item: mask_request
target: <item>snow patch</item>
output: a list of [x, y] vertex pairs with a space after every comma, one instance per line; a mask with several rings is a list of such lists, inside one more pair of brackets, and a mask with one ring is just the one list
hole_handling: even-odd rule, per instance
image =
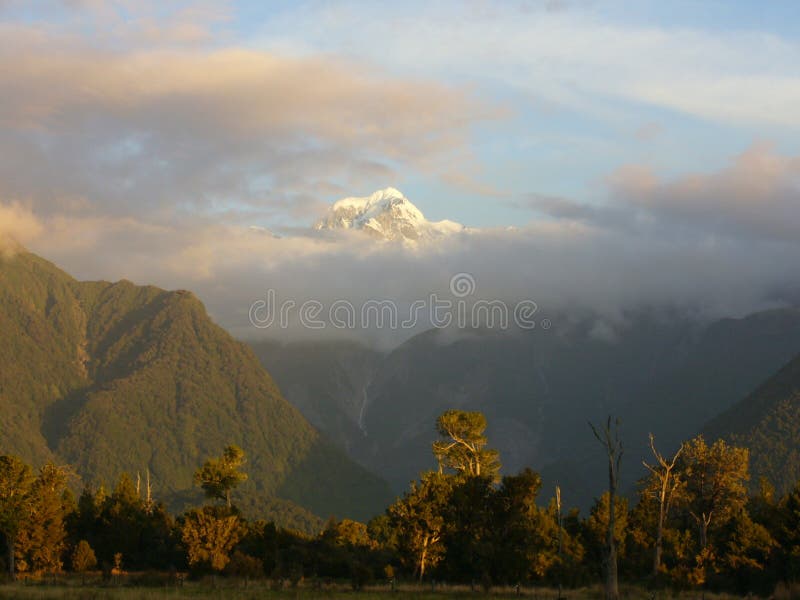
[[390, 187], [375, 192], [368, 197], [349, 197], [336, 201], [330, 208], [327, 216], [313, 226], [317, 230], [358, 230], [383, 240], [410, 242], [425, 241], [467, 231], [463, 225], [447, 220], [436, 222], [428, 221], [420, 210], [397, 189]]

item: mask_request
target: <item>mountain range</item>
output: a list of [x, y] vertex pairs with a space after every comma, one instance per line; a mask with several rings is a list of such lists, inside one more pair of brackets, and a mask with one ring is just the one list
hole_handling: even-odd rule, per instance
[[[500, 450], [506, 474], [530, 466], [542, 473], [547, 490], [559, 483], [567, 503], [586, 508], [604, 487], [603, 458], [587, 424], [618, 415], [626, 448], [622, 486], [631, 489], [642, 472], [650, 431], [664, 453], [699, 432], [751, 447], [755, 480], [764, 474], [784, 491], [800, 477], [800, 308], [783, 308], [709, 322], [686, 311], [651, 308], [627, 311], [611, 324], [591, 314], [552, 313], [552, 328], [531, 330], [431, 329], [386, 352], [349, 341], [237, 341], [210, 320], [202, 303], [191, 293], [121, 282], [79, 282], [39, 256], [20, 249], [0, 256], [0, 449], [37, 464], [50, 460], [72, 464], [84, 485], [110, 484], [122, 472], [150, 472], [157, 492], [176, 510], [200, 499], [191, 477], [197, 465], [232, 442], [245, 448], [250, 477], [236, 500], [245, 510], [299, 528], [313, 529], [327, 515], [365, 519], [378, 513], [423, 470], [435, 467], [431, 449], [437, 416], [451, 407], [482, 411], [488, 417], [490, 443]], [[424, 243], [470, 231], [450, 221], [431, 222], [398, 191], [390, 187], [364, 198], [346, 198], [335, 203], [316, 229], [334, 232], [354, 231], [385, 242]]]
[[176, 509], [200, 497], [192, 482], [193, 471], [207, 458], [218, 454], [227, 444], [237, 444], [247, 452], [249, 480], [240, 490], [237, 502], [249, 512], [265, 518], [271, 514], [295, 527], [332, 514], [364, 519], [380, 511], [392, 497], [384, 481], [353, 462], [288, 403], [248, 346], [239, 342], [210, 320], [201, 302], [189, 291], [170, 291], [126, 282], [79, 282], [38, 256], [22, 250], [0, 257], [0, 431], [0, 452], [12, 453], [36, 464], [51, 460], [71, 464], [85, 485], [112, 484], [121, 473], [150, 472], [156, 494]]
[[641, 460], [647, 457], [648, 432], [655, 433], [658, 446], [666, 452], [703, 429], [706, 423], [739, 401], [800, 352], [800, 310], [790, 308], [761, 312], [742, 318], [703, 322], [678, 313], [642, 311], [628, 315], [612, 337], [597, 336], [595, 319], [554, 318], [552, 330], [505, 332], [480, 331], [456, 332], [433, 330], [418, 335], [388, 354], [344, 342], [288, 344], [265, 341], [253, 343], [254, 349], [292, 402], [364, 467], [387, 477], [396, 492], [402, 490], [421, 470], [434, 467], [430, 444], [436, 438], [435, 417], [448, 408], [479, 410], [487, 414], [489, 442], [500, 451], [506, 473], [530, 466], [542, 472], [547, 486], [558, 484], [574, 504], [585, 507], [602, 492], [605, 480], [603, 459], [586, 421], [600, 422], [610, 413], [619, 417], [627, 450], [623, 466], [623, 484], [631, 488], [641, 474]]

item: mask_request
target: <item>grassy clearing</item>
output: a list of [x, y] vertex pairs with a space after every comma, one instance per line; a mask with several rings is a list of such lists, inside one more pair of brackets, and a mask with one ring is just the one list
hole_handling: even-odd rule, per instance
[[[361, 591], [355, 592], [345, 585], [327, 586], [322, 590], [302, 585], [295, 589], [275, 590], [268, 581], [245, 582], [226, 579], [215, 581], [187, 582], [181, 586], [135, 587], [128, 585], [103, 585], [93, 582], [83, 585], [78, 581], [62, 581], [56, 584], [30, 583], [19, 583], [0, 585], [0, 600], [156, 600], [172, 598], [198, 598], [244, 600], [269, 599], [308, 599], [327, 598], [339, 600], [445, 600], [449, 598], [526, 598], [534, 600], [558, 600], [558, 590], [542, 588], [522, 588], [519, 593], [513, 588], [495, 587], [487, 594], [477, 588], [473, 591], [469, 586], [439, 586], [432, 592], [430, 586], [402, 585], [393, 593], [388, 586], [370, 586]], [[663, 591], [655, 593], [637, 586], [622, 586], [621, 590], [621, 600], [700, 600], [700, 592], [671, 593]], [[596, 586], [573, 590], [565, 590], [562, 594], [563, 600], [600, 600], [603, 596], [602, 588]], [[736, 596], [706, 593], [705, 600], [733, 600]]]

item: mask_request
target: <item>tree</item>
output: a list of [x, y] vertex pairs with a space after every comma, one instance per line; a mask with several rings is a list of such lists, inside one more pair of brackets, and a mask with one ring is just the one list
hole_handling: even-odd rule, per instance
[[224, 501], [229, 509], [231, 506], [231, 491], [241, 483], [247, 480], [247, 474], [239, 470], [246, 461], [243, 449], [233, 444], [225, 448], [221, 457], [208, 459], [201, 468], [197, 470], [194, 476], [195, 483], [203, 489], [208, 498]]
[[15, 558], [17, 537], [30, 511], [31, 494], [34, 478], [30, 467], [15, 456], [3, 455], [0, 459], [0, 532], [5, 536], [7, 553], [7, 564], [9, 575], [13, 581], [16, 574]]
[[38, 476], [31, 486], [29, 514], [17, 536], [17, 555], [22, 558], [27, 569], [36, 573], [51, 573], [60, 571], [62, 567], [62, 555], [66, 546], [66, 535], [65, 520], [67, 509], [65, 501], [69, 472], [68, 468], [47, 463], [40, 470]]
[[496, 495], [496, 504], [497, 568], [496, 575], [499, 579], [516, 582], [528, 579], [531, 574], [533, 564], [545, 553], [538, 542], [542, 532], [538, 522], [539, 512], [536, 502], [541, 486], [541, 476], [530, 469], [526, 469], [519, 474], [504, 476]]
[[387, 510], [392, 529], [396, 532], [397, 545], [403, 560], [412, 566], [413, 574], [421, 580], [430, 566], [435, 566], [443, 556], [442, 536], [445, 523], [445, 513], [452, 487], [451, 479], [440, 473], [429, 472], [423, 475], [419, 483], [413, 482], [410, 490]]
[[373, 546], [373, 542], [369, 535], [367, 525], [350, 519], [345, 519], [341, 521], [331, 518], [326, 524], [326, 526], [320, 537], [328, 541], [337, 546], [344, 546], [369, 548]]
[[226, 566], [230, 559], [230, 553], [233, 548], [245, 534], [246, 530], [241, 519], [237, 514], [217, 508], [205, 507], [193, 510], [186, 515], [182, 527], [182, 540], [186, 549], [189, 566], [193, 568], [209, 568], [216, 572], [221, 572]]
[[484, 448], [489, 443], [484, 434], [487, 425], [485, 416], [479, 412], [470, 412], [458, 410], [448, 410], [437, 419], [437, 431], [444, 439], [433, 442], [433, 451], [439, 463], [439, 471], [449, 468], [467, 476], [485, 476], [495, 481], [499, 480], [500, 465], [498, 451]]
[[618, 482], [619, 466], [623, 452], [622, 442], [619, 438], [619, 420], [615, 420], [613, 428], [611, 416], [609, 416], [605, 428], [600, 432], [594, 425], [590, 423], [593, 434], [603, 446], [607, 454], [609, 486], [608, 493], [609, 515], [607, 528], [604, 561], [606, 580], [605, 596], [607, 600], [617, 600], [619, 596], [618, 585], [617, 558], [617, 549], [615, 533], [616, 493]]
[[496, 497], [497, 493], [490, 478], [485, 476], [474, 476], [463, 478], [454, 478], [453, 486], [445, 512], [445, 525], [443, 529], [444, 554], [445, 558], [441, 571], [451, 581], [469, 581], [479, 577], [482, 582], [490, 582], [493, 558], [503, 540], [499, 540], [495, 534], [497, 523]]
[[130, 566], [142, 566], [142, 558], [148, 554], [153, 552], [155, 548], [144, 548], [142, 542], [142, 535], [146, 529], [147, 513], [143, 502], [131, 477], [126, 473], [122, 473], [111, 495], [103, 499], [99, 516], [99, 530], [94, 538], [96, 550], [102, 562], [110, 564], [115, 553], [122, 553]]
[[76, 546], [72, 555], [72, 565], [73, 571], [82, 574], [96, 567], [97, 561], [94, 551], [86, 540], [81, 540]]
[[772, 587], [761, 584], [763, 572], [777, 544], [775, 540], [764, 526], [753, 521], [743, 508], [731, 517], [717, 535], [716, 545], [720, 563], [718, 567], [726, 585], [731, 586], [743, 595], [753, 591], [755, 587], [761, 587], [762, 592], [772, 592]]
[[560, 585], [565, 571], [565, 564], [573, 559], [576, 553], [582, 553], [582, 548], [578, 549], [572, 538], [562, 527], [561, 509], [555, 499], [547, 508], [539, 508], [536, 502], [541, 486], [541, 478], [539, 474], [527, 468], [517, 474], [504, 476], [495, 496], [494, 515], [494, 571], [496, 580], [511, 583], [533, 580], [541, 581], [547, 578]]
[[264, 565], [261, 559], [251, 556], [237, 550], [233, 554], [225, 569], [228, 574], [248, 580], [252, 578], [257, 579], [263, 577], [264, 573]]
[[[605, 492], [592, 506], [588, 517], [585, 522], [586, 537], [588, 541], [592, 542], [592, 548], [603, 548], [606, 543], [609, 524], [610, 512], [609, 492]], [[626, 498], [616, 495], [614, 505], [614, 540], [617, 559], [625, 558], [625, 541], [627, 536], [629, 519], [628, 502]], [[605, 551], [600, 554], [605, 557]], [[593, 555], [597, 557], [596, 550]]]
[[775, 530], [775, 536], [781, 550], [780, 555], [780, 574], [783, 579], [790, 582], [800, 581], [800, 480], [792, 490], [779, 503], [777, 516], [778, 524]]
[[698, 527], [700, 549], [705, 551], [709, 542], [709, 529], [713, 522], [721, 524], [744, 508], [747, 501], [746, 483], [749, 478], [748, 467], [749, 453], [748, 449], [730, 446], [723, 440], [717, 440], [712, 446], [708, 446], [701, 435], [686, 444], [680, 463], [680, 474], [686, 484], [686, 510]]
[[652, 465], [643, 460], [643, 465], [651, 472], [651, 479], [649, 487], [658, 504], [658, 512], [654, 548], [652, 576], [657, 576], [661, 566], [664, 524], [670, 510], [673, 497], [681, 484], [681, 480], [674, 476], [673, 472], [684, 447], [683, 443], [671, 459], [667, 459], [655, 449], [654, 436], [651, 432], [649, 438], [650, 448], [656, 460], [656, 464]]

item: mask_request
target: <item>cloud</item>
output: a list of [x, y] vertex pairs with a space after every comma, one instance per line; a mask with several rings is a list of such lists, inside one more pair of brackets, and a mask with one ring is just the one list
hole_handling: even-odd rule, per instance
[[[537, 105], [564, 107], [619, 120], [636, 108], [654, 106], [711, 121], [750, 127], [800, 127], [800, 77], [795, 66], [800, 60], [800, 44], [795, 40], [757, 31], [737, 30], [730, 31], [646, 24], [630, 19], [616, 22], [603, 12], [603, 6], [584, 4], [557, 12], [525, 5], [446, 2], [397, 6], [394, 10], [368, 8], [358, 1], [332, 4], [313, 2], [271, 21], [264, 32], [264, 44], [302, 51], [329, 51], [364, 57], [391, 68], [465, 81], [504, 85], [526, 93]], [[413, 31], [413, 45], [407, 38], [396, 31]]]
[[620, 168], [609, 177], [610, 193], [625, 203], [630, 210], [637, 211], [665, 227], [672, 227], [676, 230], [695, 230], [706, 236], [712, 235], [798, 244], [800, 228], [800, 156], [783, 156], [767, 143], [755, 144], [735, 158], [730, 166], [716, 173], [694, 173], [666, 181], [660, 179], [649, 167], [632, 165]]
[[598, 324], [596, 336], [612, 340], [614, 327], [629, 312], [645, 308], [686, 310], [700, 319], [742, 315], [752, 311], [796, 302], [800, 239], [788, 233], [797, 230], [797, 159], [758, 145], [735, 157], [727, 169], [664, 180], [647, 169], [627, 167], [609, 175], [609, 196], [603, 204], [580, 204], [565, 198], [532, 195], [524, 201], [540, 215], [525, 227], [479, 229], [416, 248], [377, 243], [366, 235], [319, 236], [308, 230], [296, 229], [285, 237], [197, 214], [182, 222], [156, 223], [130, 217], [50, 216], [38, 223], [41, 235], [30, 240], [31, 248], [57, 261], [80, 278], [127, 278], [164, 287], [195, 289], [219, 322], [242, 338], [264, 335], [285, 339], [350, 336], [387, 347], [430, 325], [423, 317], [416, 330], [339, 330], [328, 324], [324, 331], [304, 329], [294, 320], [290, 329], [255, 330], [247, 319], [250, 305], [273, 289], [279, 302], [292, 300], [296, 309], [306, 301], [318, 301], [328, 308], [339, 299], [361, 306], [368, 300], [392, 300], [404, 316], [414, 300], [428, 300], [431, 293], [454, 301], [449, 285], [453, 274], [470, 273], [477, 285], [469, 300], [501, 300], [511, 306], [524, 299], [538, 303], [541, 317], [553, 318], [555, 328], [573, 314], [595, 315]]
[[186, 48], [161, 47], [100, 49], [67, 35], [32, 27], [0, 25], [0, 71], [4, 72], [0, 108], [0, 197], [25, 197], [38, 211], [60, 209], [62, 202], [80, 198], [107, 214], [138, 214], [176, 209], [213, 210], [232, 206], [259, 211], [292, 203], [295, 212], [313, 212], [320, 189], [362, 187], [382, 184], [400, 170], [444, 176], [462, 157], [469, 164], [469, 125], [499, 115], [495, 109], [476, 100], [469, 92], [426, 80], [388, 77], [352, 62], [326, 57], [293, 58], [238, 47]]
[[13, 253], [18, 247], [40, 236], [42, 232], [42, 225], [32, 212], [27, 208], [16, 202], [4, 204], [0, 202], [0, 255], [7, 256]]

